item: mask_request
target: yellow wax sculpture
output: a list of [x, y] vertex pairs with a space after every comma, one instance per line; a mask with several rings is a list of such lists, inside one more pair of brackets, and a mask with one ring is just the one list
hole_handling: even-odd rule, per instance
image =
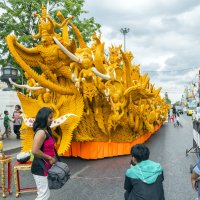
[[[93, 43], [89, 46], [86, 44], [79, 30], [71, 21], [74, 17], [65, 18], [60, 11], [56, 14], [61, 22], [58, 23], [47, 14], [45, 6], [42, 4], [42, 16], [35, 12], [34, 16], [39, 18], [39, 32], [32, 38], [40, 38], [41, 42], [32, 48], [28, 48], [19, 43], [14, 35], [9, 35], [5, 38], [12, 55], [21, 68], [25, 71], [27, 79], [27, 85], [19, 85], [27, 89], [27, 94], [18, 93], [19, 98], [24, 112], [24, 117], [27, 119], [35, 117], [39, 109], [45, 106], [52, 108], [55, 120], [69, 113], [74, 114], [61, 124], [52, 128], [58, 150], [58, 154], [63, 155], [69, 149], [72, 142], [116, 142], [120, 143], [133, 141], [147, 132], [154, 133], [154, 126], [162, 124], [166, 119], [168, 106], [160, 96], [160, 88], [156, 89], [150, 82], [148, 74], [140, 75], [140, 65], [132, 65], [133, 55], [131, 52], [123, 52], [120, 44], [117, 48], [112, 45], [109, 49], [109, 56], [105, 58], [104, 51], [104, 44], [99, 36], [92, 34]], [[32, 127], [24, 123], [22, 127], [22, 151], [29, 151], [32, 146], [33, 133]], [[74, 39], [70, 39], [68, 35], [68, 26], [70, 25], [78, 40], [78, 47]], [[42, 74], [38, 74], [33, 68], [38, 67], [42, 69]], [[54, 32], [54, 28], [61, 29], [59, 34]]]

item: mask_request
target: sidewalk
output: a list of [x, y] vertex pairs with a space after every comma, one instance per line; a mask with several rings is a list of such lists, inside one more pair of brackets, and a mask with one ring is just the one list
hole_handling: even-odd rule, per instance
[[9, 154], [11, 154], [19, 152], [21, 149], [21, 140], [17, 139], [16, 138], [15, 134], [13, 132], [10, 137], [11, 138], [5, 138], [3, 141], [4, 148], [3, 146], [4, 153], [8, 155]]

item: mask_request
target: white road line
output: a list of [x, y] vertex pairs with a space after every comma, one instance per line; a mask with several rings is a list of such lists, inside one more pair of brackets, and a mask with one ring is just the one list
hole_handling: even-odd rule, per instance
[[86, 166], [82, 169], [71, 176], [71, 179], [75, 178], [81, 173], [90, 167], [88, 164], [87, 166]]
[[124, 177], [76, 177], [72, 179], [79, 179], [92, 180], [109, 180], [120, 179], [124, 179]]

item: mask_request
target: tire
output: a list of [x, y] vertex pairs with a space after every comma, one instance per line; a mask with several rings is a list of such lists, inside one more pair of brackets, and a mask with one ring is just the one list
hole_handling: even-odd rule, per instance
[[192, 165], [190, 165], [190, 173], [194, 172], [193, 171], [194, 166]]
[[186, 149], [186, 158], [188, 155], [188, 149]]

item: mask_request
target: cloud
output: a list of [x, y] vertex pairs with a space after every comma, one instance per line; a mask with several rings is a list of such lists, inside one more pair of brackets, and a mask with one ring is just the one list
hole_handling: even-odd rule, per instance
[[200, 64], [199, 54], [200, 50], [200, 25], [199, 21], [200, 17], [200, 0], [144, 0], [108, 0], [99, 0], [95, 1], [91, 0], [86, 0], [84, 8], [89, 11], [89, 16], [94, 17], [96, 21], [102, 25], [102, 39], [105, 43], [106, 48], [112, 44], [117, 46], [123, 43], [123, 36], [120, 32], [120, 28], [125, 27], [130, 28], [130, 32], [126, 35], [126, 49], [131, 51], [135, 54], [134, 63], [141, 64], [141, 72], [144, 73], [148, 71], [152, 83], [155, 83], [156, 87], [163, 87], [162, 93], [168, 92], [170, 98], [174, 101], [180, 100], [184, 90], [185, 86], [192, 82], [199, 81], [196, 77]]

